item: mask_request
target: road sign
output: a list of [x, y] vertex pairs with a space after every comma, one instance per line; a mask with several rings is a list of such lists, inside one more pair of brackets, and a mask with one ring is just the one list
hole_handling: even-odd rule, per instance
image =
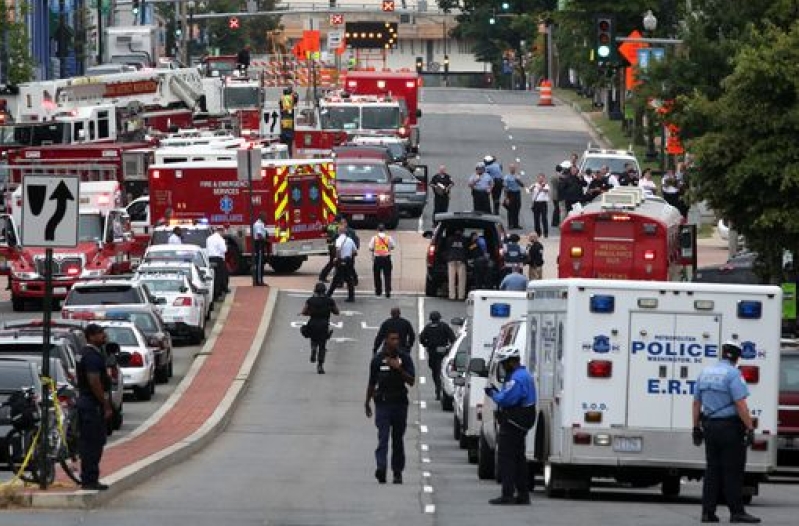
[[385, 12], [394, 12], [395, 10], [395, 1], [393, 0], [383, 0], [382, 3], [382, 11]]
[[[633, 66], [637, 65], [638, 61], [638, 56], [637, 51], [640, 49], [649, 47], [648, 43], [644, 42], [624, 41], [618, 48], [618, 53], [622, 56]], [[628, 38], [637, 39], [642, 38], [642, 34], [637, 30], [633, 30], [628, 36]]]
[[334, 13], [329, 15], [329, 24], [333, 26], [343, 25], [345, 23], [344, 14]]
[[26, 175], [23, 179], [22, 230], [22, 245], [32, 247], [74, 247], [78, 244], [79, 192], [79, 178], [75, 176]]
[[342, 41], [344, 35], [342, 30], [329, 30], [327, 36], [327, 46], [328, 50], [338, 49], [341, 45]]

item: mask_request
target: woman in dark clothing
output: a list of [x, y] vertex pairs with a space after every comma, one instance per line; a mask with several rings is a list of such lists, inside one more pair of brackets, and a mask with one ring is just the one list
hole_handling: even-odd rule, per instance
[[311, 351], [310, 362], [317, 362], [317, 371], [320, 375], [325, 373], [323, 366], [326, 353], [326, 344], [332, 333], [329, 324], [331, 314], [340, 315], [335, 300], [326, 296], [326, 284], [319, 282], [314, 289], [314, 295], [307, 300], [301, 314], [310, 318], [305, 327], [306, 335], [311, 341]]

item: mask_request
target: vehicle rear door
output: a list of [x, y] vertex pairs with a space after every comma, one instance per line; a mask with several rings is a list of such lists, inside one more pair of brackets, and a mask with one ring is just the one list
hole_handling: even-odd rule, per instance
[[316, 173], [315, 174], [301, 175], [290, 176], [288, 180], [288, 211], [290, 235], [290, 239], [313, 239], [324, 236], [325, 213], [324, 196], [321, 179]]
[[9, 214], [0, 214], [0, 275], [8, 274], [10, 270], [9, 262], [14, 256], [19, 245], [20, 241], [19, 233], [16, 227], [13, 217]]

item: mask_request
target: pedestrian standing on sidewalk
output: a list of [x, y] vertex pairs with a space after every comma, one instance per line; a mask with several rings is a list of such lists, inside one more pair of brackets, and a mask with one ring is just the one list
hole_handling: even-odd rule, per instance
[[264, 220], [265, 216], [262, 211], [253, 225], [252, 233], [253, 235], [253, 250], [252, 259], [254, 284], [257, 286], [264, 286], [263, 276], [265, 261], [264, 262], [266, 240], [268, 235]]
[[108, 429], [107, 424], [113, 417], [113, 411], [107, 394], [110, 389], [111, 381], [107, 371], [106, 357], [101, 349], [106, 344], [107, 336], [102, 326], [91, 322], [83, 331], [88, 343], [82, 350], [76, 369], [79, 395], [77, 402], [77, 408], [79, 428], [78, 446], [81, 459], [81, 488], [87, 490], [107, 490], [108, 486], [99, 482], [100, 464], [107, 438]]
[[390, 317], [383, 322], [379, 328], [373, 346], [373, 355], [383, 345], [386, 337], [392, 331], [397, 331], [400, 336], [400, 349], [407, 352], [411, 351], [416, 339], [416, 333], [410, 321], [401, 316], [401, 309], [398, 307], [393, 307], [390, 312]]
[[529, 235], [529, 243], [527, 249], [526, 263], [528, 264], [528, 278], [531, 280], [538, 280], [542, 279], [542, 274], [544, 262], [543, 254], [544, 248], [537, 234], [534, 232]]
[[549, 225], [548, 218], [548, 204], [550, 200], [550, 186], [546, 180], [546, 176], [543, 172], [538, 174], [536, 182], [530, 186], [529, 191], [532, 196], [532, 210], [534, 221], [534, 229], [540, 237], [543, 233], [544, 238], [548, 238], [548, 229]]
[[504, 202], [507, 203], [508, 229], [521, 229], [519, 215], [521, 207], [521, 192], [525, 185], [517, 171], [518, 166], [514, 163], [509, 164], [509, 172], [505, 175], [503, 179], [505, 194]]
[[393, 329], [387, 333], [382, 350], [374, 356], [371, 362], [365, 402], [365, 412], [367, 419], [372, 417], [371, 400], [375, 402], [375, 423], [378, 430], [378, 446], [375, 452], [376, 466], [375, 476], [380, 484], [385, 484], [388, 462], [389, 435], [392, 449], [391, 462], [394, 484], [402, 484], [402, 474], [405, 464], [404, 436], [407, 425], [407, 417], [409, 401], [407, 387], [415, 385], [415, 368], [410, 354], [400, 350], [400, 333]]
[[347, 229], [346, 225], [342, 223], [339, 227], [339, 236], [336, 242], [336, 251], [337, 249], [335, 274], [327, 294], [330, 298], [337, 288], [345, 284], [347, 285], [348, 295], [346, 302], [354, 302], [355, 283], [354, 272], [354, 258], [357, 251], [355, 243], [347, 234]]
[[227, 244], [224, 238], [224, 226], [219, 225], [215, 229], [214, 233], [206, 239], [206, 248], [210, 262], [214, 270], [214, 299], [219, 299], [225, 294], [229, 292], [229, 279], [225, 260], [227, 249]]
[[385, 227], [382, 223], [378, 225], [378, 233], [372, 237], [369, 243], [369, 249], [373, 257], [373, 276], [376, 296], [381, 296], [385, 284], [385, 292], [386, 298], [390, 298], [392, 288], [391, 284], [393, 264], [392, 265], [391, 253], [395, 248], [395, 243], [392, 237], [385, 232]]
[[326, 285], [320, 282], [315, 285], [313, 296], [307, 300], [302, 311], [302, 315], [311, 317], [304, 327], [304, 335], [310, 339], [311, 345], [310, 363], [317, 362], [317, 374], [325, 374], [324, 365], [326, 354], [326, 345], [332, 333], [330, 329], [330, 314], [339, 315], [339, 310], [335, 300], [326, 296]]
[[445, 322], [441, 321], [441, 314], [437, 311], [432, 311], [429, 316], [430, 322], [424, 327], [419, 336], [419, 342], [425, 349], [427, 353], [428, 361], [435, 388], [435, 399], [440, 401], [441, 389], [441, 377], [440, 379], [442, 361], [448, 352], [451, 345], [456, 341], [456, 337], [451, 327]]

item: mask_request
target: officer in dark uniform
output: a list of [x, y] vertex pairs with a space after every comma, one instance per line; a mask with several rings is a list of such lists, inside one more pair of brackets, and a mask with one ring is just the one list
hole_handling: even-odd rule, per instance
[[412, 351], [416, 336], [415, 331], [411, 322], [401, 316], [401, 309], [398, 307], [393, 307], [390, 312], [390, 317], [383, 322], [379, 328], [373, 346], [373, 353], [377, 353], [378, 349], [383, 345], [385, 340], [390, 332], [395, 331], [400, 335], [399, 346], [401, 350], [408, 352]]
[[84, 331], [88, 344], [83, 348], [76, 368], [79, 394], [77, 402], [78, 419], [80, 431], [79, 438], [79, 451], [81, 459], [81, 488], [88, 490], [106, 490], [108, 486], [99, 482], [99, 466], [107, 436], [107, 422], [112, 418], [113, 412], [107, 393], [110, 389], [111, 382], [107, 370], [105, 353], [101, 350], [106, 341], [106, 335], [102, 326], [95, 324], [89, 324]]
[[741, 373], [736, 366], [742, 351], [736, 342], [725, 342], [722, 346], [721, 358], [719, 362], [703, 369], [696, 382], [693, 406], [693, 442], [699, 447], [704, 439], [707, 464], [703, 486], [701, 523], [719, 523], [716, 508], [718, 499], [722, 491], [731, 514], [730, 523], [759, 523], [760, 519], [745, 512], [742, 497], [742, 490], [747, 448], [754, 441], [754, 428], [746, 399], [750, 394]]
[[500, 280], [512, 272], [513, 268], [523, 265], [525, 261], [525, 254], [520, 244], [520, 237], [516, 234], [512, 234], [508, 236], [507, 235], [504, 247], [504, 266], [500, 275]]
[[429, 316], [430, 322], [424, 327], [419, 336], [419, 342], [427, 350], [428, 362], [435, 387], [435, 392], [436, 400], [440, 400], [441, 388], [441, 380], [440, 376], [442, 360], [449, 350], [449, 346], [455, 342], [456, 337], [451, 327], [445, 322], [441, 322], [441, 314], [437, 311], [432, 311]]
[[366, 393], [365, 412], [367, 418], [371, 418], [372, 412], [370, 402], [374, 398], [375, 406], [375, 423], [378, 429], [378, 446], [375, 452], [377, 468], [374, 474], [380, 484], [384, 484], [386, 481], [389, 434], [391, 438], [392, 446], [391, 467], [393, 472], [393, 484], [402, 484], [402, 472], [405, 466], [404, 435], [406, 429], [408, 408], [409, 403], [406, 385], [413, 386], [415, 382], [415, 370], [411, 355], [400, 350], [400, 334], [396, 329], [390, 329], [387, 335], [381, 352], [377, 353], [371, 361], [369, 379]]
[[434, 195], [434, 204], [433, 221], [434, 227], [438, 223], [435, 218], [436, 214], [448, 212], [451, 191], [454, 185], [451, 177], [446, 171], [446, 165], [440, 165], [439, 170], [431, 179], [429, 186], [433, 189]]

